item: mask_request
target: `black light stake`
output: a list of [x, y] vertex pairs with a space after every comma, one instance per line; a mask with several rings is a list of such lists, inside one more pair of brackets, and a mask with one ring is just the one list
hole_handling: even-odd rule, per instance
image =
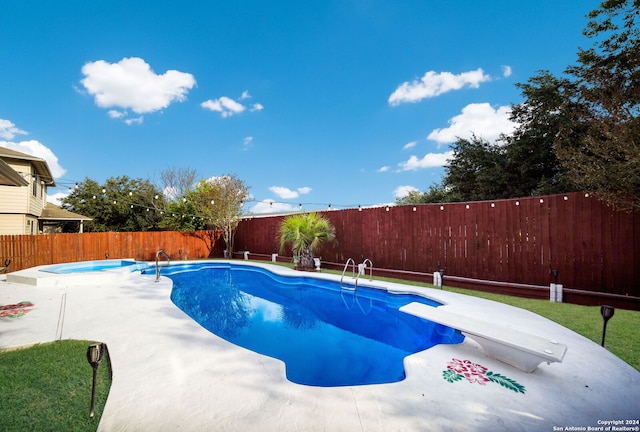
[[604, 321], [601, 346], [603, 346], [604, 348], [606, 329], [607, 323], [610, 318], [613, 317], [615, 310], [612, 306], [602, 305], [600, 311]]
[[89, 363], [93, 369], [93, 380], [91, 397], [90, 414], [90, 418], [94, 417], [95, 398], [96, 384], [97, 373], [98, 367], [102, 359], [104, 352], [104, 344], [98, 343], [89, 346], [87, 350], [87, 359]]

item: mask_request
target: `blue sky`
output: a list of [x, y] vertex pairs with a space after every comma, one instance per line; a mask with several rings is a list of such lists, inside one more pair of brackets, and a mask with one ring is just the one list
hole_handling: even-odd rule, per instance
[[474, 133], [491, 141], [515, 127], [508, 120], [510, 105], [523, 101], [515, 83], [525, 82], [541, 68], [559, 74], [576, 60], [577, 49], [591, 44], [581, 33], [586, 23], [585, 15], [600, 3], [592, 0], [448, 1], [413, 0], [259, 1], [69, 1], [4, 0], [0, 40], [0, 145], [47, 159], [59, 187], [49, 190], [50, 198], [59, 196], [87, 177], [102, 183], [106, 178], [124, 175], [159, 182], [160, 171], [170, 168], [195, 168], [203, 179], [233, 173], [248, 184], [254, 200], [246, 204], [246, 210], [258, 213], [296, 209], [339, 208], [387, 204], [413, 189], [423, 191], [442, 178], [451, 142]]

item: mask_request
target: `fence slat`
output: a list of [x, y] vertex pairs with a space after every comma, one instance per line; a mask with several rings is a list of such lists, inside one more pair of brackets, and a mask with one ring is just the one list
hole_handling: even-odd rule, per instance
[[[415, 213], [412, 206], [364, 209], [353, 209], [325, 212], [336, 228], [337, 246], [324, 246], [319, 254], [328, 262], [344, 263], [350, 257], [358, 261], [363, 255], [373, 260], [375, 267], [420, 272], [433, 272], [438, 260], [449, 275], [496, 281], [548, 286], [552, 279], [551, 270], [559, 270], [559, 281], [567, 288], [640, 296], [640, 230], [638, 212], [626, 213], [614, 211], [594, 197], [583, 193], [566, 194], [495, 201], [494, 207], [488, 202], [478, 202], [445, 204], [443, 211], [440, 204], [417, 205]], [[254, 218], [240, 222], [236, 236], [236, 245], [247, 244], [253, 253], [271, 254], [277, 243], [277, 227], [283, 216]]]

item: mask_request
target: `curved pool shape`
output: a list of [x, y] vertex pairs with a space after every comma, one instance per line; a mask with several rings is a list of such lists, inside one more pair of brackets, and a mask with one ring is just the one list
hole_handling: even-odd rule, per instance
[[101, 271], [127, 268], [131, 271], [142, 270], [150, 266], [146, 263], [125, 259], [123, 260], [118, 259], [116, 260], [106, 260], [86, 261], [48, 266], [40, 271], [51, 273], [62, 274]]
[[327, 387], [398, 382], [405, 378], [403, 360], [406, 356], [429, 348], [437, 344], [453, 344], [462, 342], [464, 336], [457, 330], [399, 312], [399, 308], [411, 302], [420, 302], [436, 307], [438, 303], [418, 296], [405, 294], [390, 294], [383, 290], [358, 286], [357, 290], [341, 288], [339, 283], [310, 277], [290, 277], [277, 275], [258, 266], [202, 264], [173, 265], [162, 268], [161, 273], [174, 281], [171, 298], [176, 305], [207, 330], [230, 342], [258, 353], [279, 359], [285, 363], [287, 379], [298, 384]]

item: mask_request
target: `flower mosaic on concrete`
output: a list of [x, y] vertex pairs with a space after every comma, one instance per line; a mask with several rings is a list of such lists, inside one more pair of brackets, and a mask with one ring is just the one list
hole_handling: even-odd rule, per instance
[[31, 311], [34, 304], [28, 301], [23, 301], [16, 304], [2, 305], [0, 307], [0, 317], [4, 317], [13, 318], [20, 317]]
[[465, 379], [470, 383], [477, 383], [484, 386], [487, 382], [497, 383], [503, 387], [518, 393], [525, 393], [525, 387], [514, 380], [498, 373], [488, 371], [486, 367], [468, 360], [461, 360], [453, 358], [447, 365], [447, 369], [442, 372], [443, 378], [450, 383], [453, 383]]

